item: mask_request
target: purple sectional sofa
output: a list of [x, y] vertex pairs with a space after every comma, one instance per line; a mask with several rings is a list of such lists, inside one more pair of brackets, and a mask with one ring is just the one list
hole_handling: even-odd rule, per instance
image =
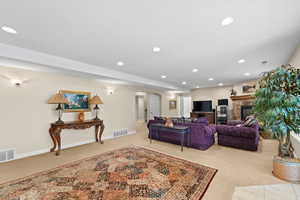
[[[193, 122], [184, 122], [180, 120], [174, 120], [174, 125], [181, 126], [185, 126], [190, 127], [190, 142], [189, 147], [196, 148], [196, 149], [205, 150], [215, 143], [215, 139], [214, 136], [216, 132], [216, 128], [215, 125], [210, 125], [208, 124], [208, 120], [205, 118], [199, 118], [199, 119]], [[166, 133], [158, 138], [157, 137], [155, 133], [151, 132], [148, 133], [151, 134], [152, 139], [160, 140], [163, 141], [175, 144], [180, 144], [181, 139], [179, 133], [178, 135], [171, 132], [172, 133]], [[153, 124], [159, 123], [164, 125], [165, 121], [163, 120], [159, 120], [155, 119], [157, 120], [150, 120], [148, 123], [148, 128]], [[185, 142], [184, 146], [187, 146], [187, 142]], [[187, 138], [184, 140], [187, 141]]]
[[242, 123], [242, 121], [229, 121], [227, 125], [217, 125], [218, 140], [218, 144], [220, 145], [233, 147], [247, 150], [256, 151], [258, 147], [259, 141], [259, 125], [257, 122], [250, 127], [244, 127], [246, 126], [239, 127], [235, 126]]

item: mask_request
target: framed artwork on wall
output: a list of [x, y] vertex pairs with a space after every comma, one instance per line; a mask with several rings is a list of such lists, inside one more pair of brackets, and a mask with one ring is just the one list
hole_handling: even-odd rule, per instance
[[67, 112], [89, 112], [91, 111], [91, 107], [90, 106], [89, 101], [91, 97], [91, 93], [89, 92], [76, 91], [64, 90], [60, 90], [60, 91], [68, 101], [69, 102], [68, 104], [64, 104], [64, 111]]
[[173, 110], [177, 108], [177, 101], [175, 100], [169, 100], [169, 110]]
[[256, 84], [245, 84], [247, 85], [243, 85], [242, 89], [243, 93], [254, 93], [256, 89]]

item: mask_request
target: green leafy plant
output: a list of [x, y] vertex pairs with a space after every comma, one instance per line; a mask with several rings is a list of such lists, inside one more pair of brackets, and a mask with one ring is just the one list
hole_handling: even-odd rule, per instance
[[263, 73], [259, 82], [260, 88], [255, 92], [256, 99], [254, 105], [253, 110], [258, 120], [262, 123], [264, 127], [271, 130], [274, 138], [279, 140], [278, 156], [283, 157], [287, 157], [294, 158], [294, 150], [290, 138], [290, 132], [293, 131], [298, 135], [300, 132], [300, 70], [288, 65], [286, 66], [282, 66], [272, 71]]

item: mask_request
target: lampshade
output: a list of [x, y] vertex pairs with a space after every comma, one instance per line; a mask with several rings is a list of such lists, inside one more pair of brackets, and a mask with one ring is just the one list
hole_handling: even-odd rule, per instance
[[89, 102], [91, 104], [104, 104], [100, 97], [97, 95], [93, 97], [92, 97]]
[[58, 93], [54, 95], [48, 100], [48, 104], [65, 104], [69, 103], [67, 99], [68, 98], [65, 98], [63, 94], [59, 93]]

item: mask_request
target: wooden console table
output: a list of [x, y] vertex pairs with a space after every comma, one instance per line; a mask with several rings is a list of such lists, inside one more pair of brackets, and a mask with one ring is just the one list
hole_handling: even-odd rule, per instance
[[[63, 129], [85, 129], [95, 126], [95, 134], [96, 142], [101, 142], [99, 143], [103, 144], [103, 141], [101, 139], [104, 128], [103, 120], [90, 120], [88, 121], [82, 121], [66, 122], [62, 124], [58, 123], [51, 123], [51, 126], [49, 130], [50, 135], [52, 139], [54, 145], [50, 150], [50, 152], [53, 152], [56, 150], [56, 155], [58, 156], [60, 154], [61, 148], [61, 139], [60, 134]], [[57, 145], [58, 147], [57, 151], [56, 149]]]

